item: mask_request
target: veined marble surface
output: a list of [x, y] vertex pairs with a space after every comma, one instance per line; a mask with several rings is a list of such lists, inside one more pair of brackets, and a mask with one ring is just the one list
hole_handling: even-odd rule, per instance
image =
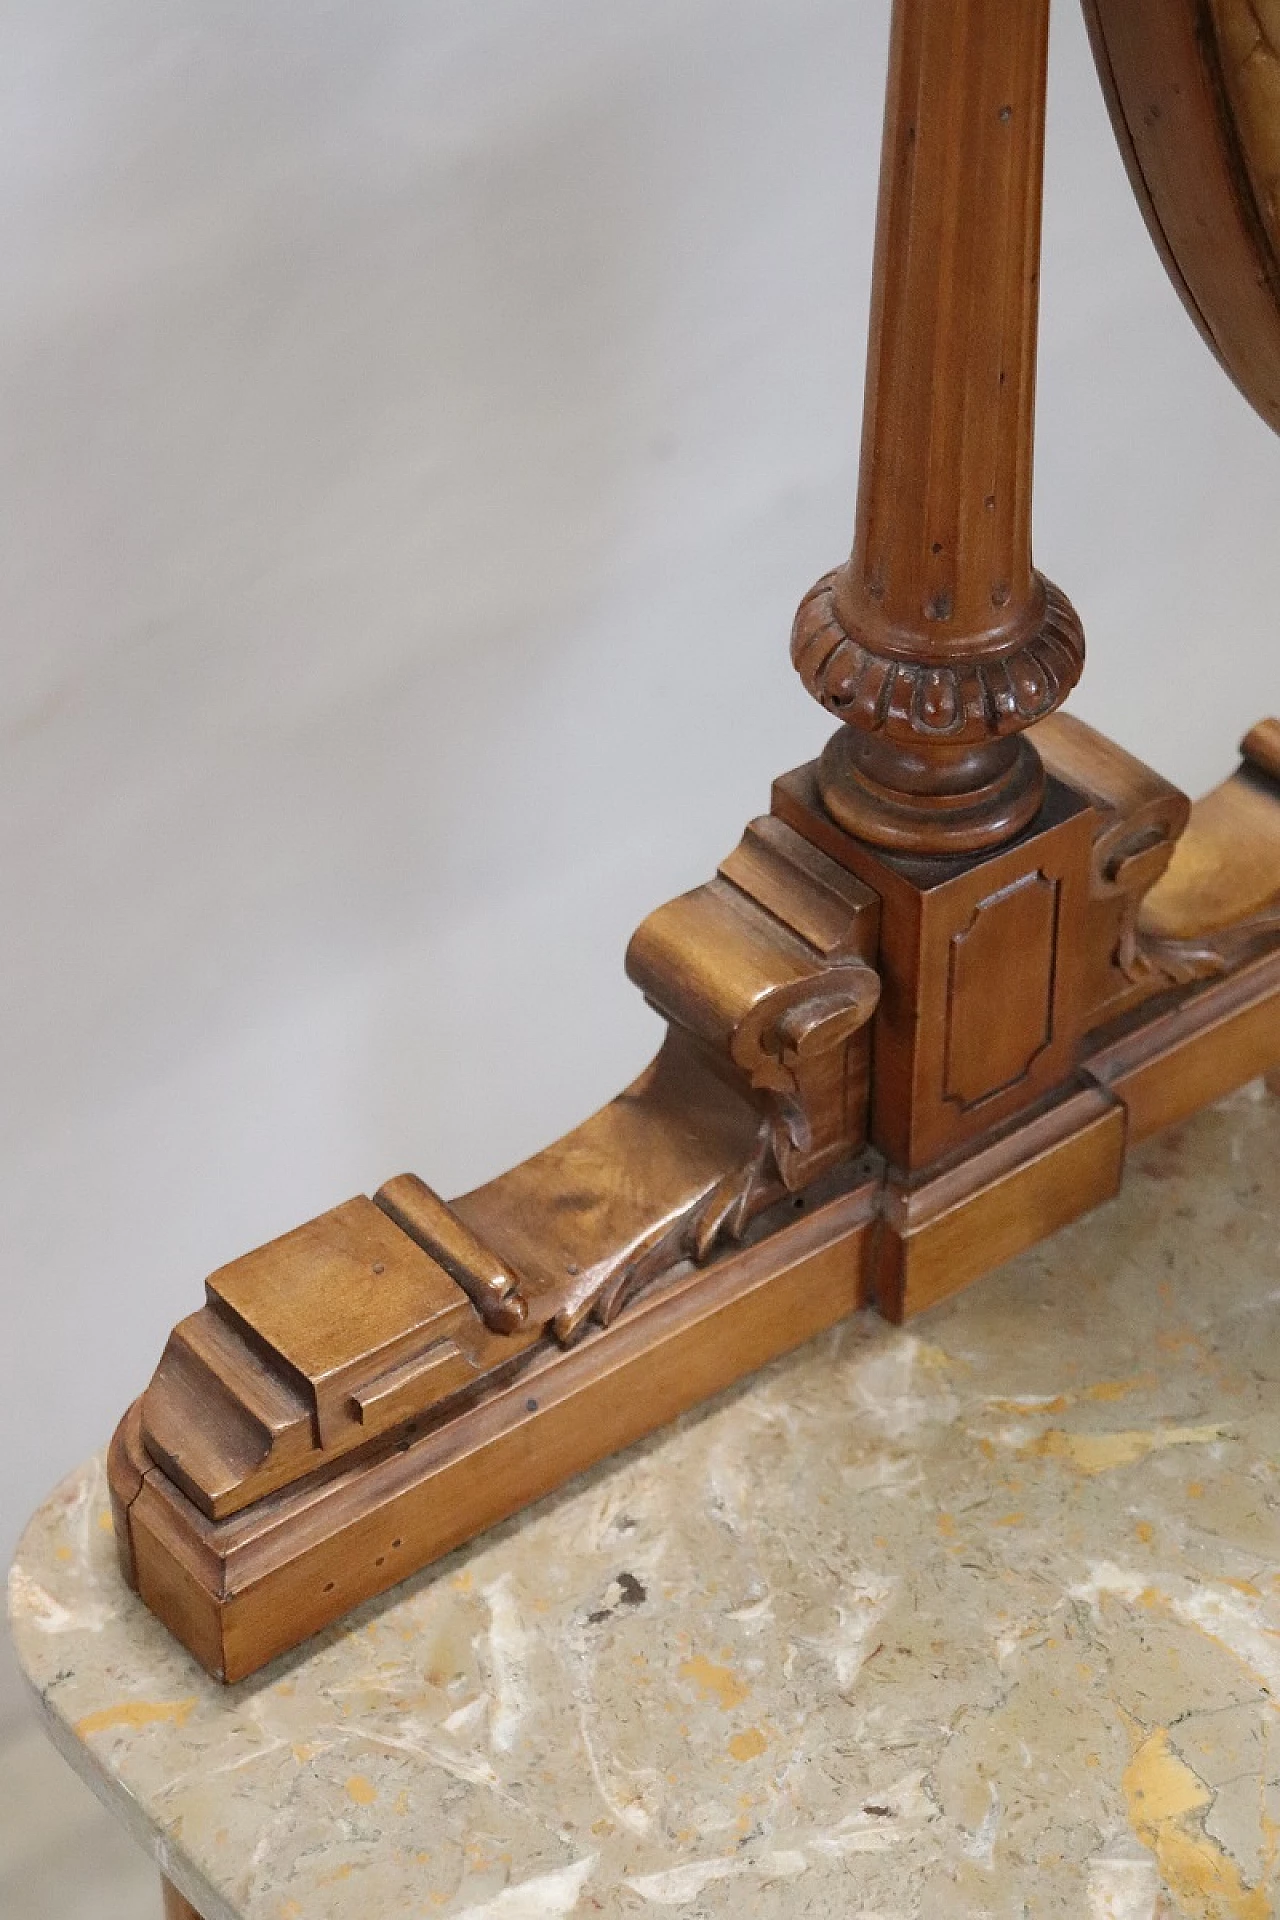
[[210, 1920], [339, 1920], [750, 1915], [756, 1920], [1062, 1916], [1064, 1920], [1268, 1920], [1280, 1904], [1280, 1104], [1255, 1087], [1137, 1153], [1120, 1199], [905, 1332], [862, 1316], [419, 1577], [255, 1680], [226, 1691], [210, 1682], [124, 1588], [116, 1570], [102, 1469], [95, 1460], [65, 1483], [32, 1521], [11, 1576], [10, 1607], [19, 1653], [55, 1742]]

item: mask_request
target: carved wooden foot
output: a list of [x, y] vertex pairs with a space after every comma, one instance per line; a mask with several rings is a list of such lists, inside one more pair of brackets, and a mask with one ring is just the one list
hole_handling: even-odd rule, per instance
[[756, 821], [710, 883], [653, 914], [633, 939], [627, 965], [670, 1028], [656, 1062], [618, 1100], [532, 1160], [450, 1204], [412, 1175], [342, 1206], [210, 1277], [206, 1305], [175, 1329], [152, 1383], [116, 1434], [110, 1466], [122, 1563], [145, 1600], [213, 1673], [236, 1680], [431, 1560], [867, 1302], [899, 1320], [953, 1292], [1116, 1192], [1129, 1143], [1280, 1063], [1280, 726], [1251, 735], [1242, 772], [1195, 810], [1167, 783], [1078, 722], [1058, 716], [1035, 731], [1049, 781], [1037, 822], [1009, 846], [974, 858], [926, 859], [871, 849], [831, 821], [810, 766], [777, 782], [772, 815]]

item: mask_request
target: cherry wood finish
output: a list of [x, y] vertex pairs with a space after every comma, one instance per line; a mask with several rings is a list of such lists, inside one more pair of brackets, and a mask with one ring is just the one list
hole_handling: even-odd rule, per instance
[[[903, 1321], [1115, 1194], [1129, 1145], [1258, 1075], [1280, 1076], [1280, 721], [1254, 728], [1233, 778], [1195, 807], [1160, 775], [1057, 707], [1079, 674], [1084, 644], [1071, 607], [1032, 567], [1030, 501], [1047, 0], [896, 0], [858, 528], [850, 562], [802, 603], [792, 647], [805, 682], [845, 723], [822, 758], [777, 780], [770, 805], [707, 883], [652, 913], [630, 942], [627, 971], [668, 1027], [656, 1059], [631, 1087], [563, 1139], [473, 1192], [447, 1202], [413, 1173], [398, 1176], [210, 1276], [204, 1306], [176, 1326], [149, 1387], [120, 1424], [109, 1457], [117, 1539], [125, 1577], [211, 1672], [234, 1681], [605, 1456], [865, 1305]], [[1130, 43], [1118, 0], [1096, 0], [1095, 25], [1112, 54]]]
[[237, 1681], [350, 1610], [613, 1452], [851, 1313], [867, 1299], [878, 1185], [868, 1177], [704, 1273], [684, 1269], [650, 1291], [611, 1330], [590, 1330], [567, 1350], [545, 1339], [522, 1370], [414, 1440], [407, 1428], [390, 1446], [325, 1472], [224, 1522], [210, 1521], [153, 1462], [145, 1441], [146, 1399], [119, 1430], [112, 1448], [112, 1481], [139, 1489], [118, 1519], [132, 1541], [134, 1580], [142, 1597], [213, 1674]]
[[1280, 218], [1277, 207], [1277, 131], [1280, 127], [1280, 27], [1273, 8], [1242, 0], [1083, 0], [1097, 62], [1125, 164], [1155, 243], [1189, 314], [1222, 365], [1263, 417], [1280, 432]]
[[955, 1165], [914, 1180], [898, 1169], [888, 1175], [881, 1203], [883, 1225], [876, 1249], [875, 1289], [878, 1306], [887, 1317], [899, 1323], [958, 1291], [1117, 1193], [1122, 1176], [1128, 1133], [1125, 1105], [1098, 1086], [1075, 1091]]
[[[109, 1463], [122, 1565], [144, 1599], [214, 1674], [237, 1680], [396, 1581], [864, 1304], [904, 1320], [1115, 1194], [1128, 1145], [1280, 1063], [1280, 782], [1248, 759], [1233, 780], [1254, 807], [1251, 867], [1270, 876], [1272, 899], [1225, 916], [1213, 846], [1239, 826], [1221, 791], [1193, 810], [1165, 783], [1076, 720], [1043, 726], [1039, 743], [1052, 774], [1039, 822], [1010, 846], [984, 858], [929, 862], [882, 853], [845, 835], [821, 809], [814, 765], [777, 782], [774, 814], [755, 823], [711, 883], [654, 914], [632, 942], [629, 968], [671, 1024], [658, 1058], [634, 1086], [564, 1140], [451, 1206], [405, 1175], [211, 1276], [205, 1307], [177, 1327], [151, 1385], [117, 1432]], [[485, 1319], [516, 1291], [524, 1311], [496, 1329]], [[1175, 861], [1179, 834], [1199, 850], [1187, 875]]]
[[[1094, 821], [1089, 804], [1068, 787], [1054, 781], [1034, 826], [1015, 843], [983, 858], [932, 859], [883, 853], [839, 829], [822, 804], [819, 769], [803, 769], [778, 781], [773, 804], [782, 817], [844, 863], [880, 894], [881, 930], [878, 961], [883, 997], [872, 1029], [876, 1067], [870, 1117], [870, 1138], [891, 1163], [913, 1171], [980, 1137], [1057, 1087], [1069, 1075], [1085, 1029], [1084, 972], [1075, 929], [1086, 912]], [[933, 1018], [921, 1019], [922, 1008], [937, 1009]]]
[[1080, 623], [1066, 598], [1033, 570], [1031, 533], [1033, 438], [1049, 1], [899, 0], [894, 13], [856, 533], [850, 562], [819, 583], [800, 608], [792, 654], [807, 688], [847, 725], [828, 748], [817, 778], [829, 814], [847, 830], [882, 847], [922, 854], [971, 852], [1007, 841], [1035, 817], [1043, 794], [1043, 771], [1024, 730], [1062, 703], [1079, 677], [1085, 651]]

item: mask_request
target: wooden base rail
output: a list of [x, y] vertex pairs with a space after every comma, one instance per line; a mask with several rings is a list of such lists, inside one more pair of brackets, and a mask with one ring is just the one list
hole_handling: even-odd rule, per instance
[[[712, 882], [655, 913], [633, 940], [628, 966], [670, 1025], [658, 1060], [621, 1098], [526, 1164], [448, 1205], [410, 1175], [342, 1206], [211, 1276], [205, 1306], [176, 1328], [151, 1385], [120, 1426], [110, 1456], [121, 1559], [143, 1598], [212, 1673], [234, 1681], [582, 1470], [866, 1304], [904, 1321], [1116, 1193], [1128, 1146], [1280, 1062], [1280, 723], [1257, 730], [1240, 773], [1199, 807], [1081, 723], [1060, 715], [1036, 730], [1049, 781], [1037, 822], [999, 853], [945, 862], [873, 851], [835, 826], [822, 808], [812, 766], [777, 782], [773, 813], [753, 823]], [[1233, 867], [1246, 893], [1233, 913], [1221, 883]]]
[[[777, 780], [770, 805], [707, 884], [658, 910], [633, 936], [627, 970], [668, 1026], [659, 1056], [634, 1085], [569, 1136], [487, 1185], [448, 1203], [412, 1174], [398, 1177], [211, 1275], [204, 1306], [175, 1327], [152, 1382], [116, 1432], [109, 1467], [122, 1566], [144, 1600], [213, 1674], [234, 1681], [607, 1455], [864, 1305], [904, 1321], [1116, 1193], [1129, 1144], [1280, 1064], [1280, 721], [1255, 728], [1234, 778], [1196, 807], [1158, 774], [1060, 710], [1084, 668], [1084, 630], [1069, 600], [1033, 566], [1031, 490], [1049, 0], [895, 0], [857, 518], [850, 557], [804, 598], [791, 650], [804, 685], [841, 724], [819, 760]], [[1238, 139], [1220, 123], [1228, 76], [1199, 0], [1088, 0], [1099, 60], [1136, 184], [1189, 303], [1244, 390], [1275, 420], [1280, 275]]]

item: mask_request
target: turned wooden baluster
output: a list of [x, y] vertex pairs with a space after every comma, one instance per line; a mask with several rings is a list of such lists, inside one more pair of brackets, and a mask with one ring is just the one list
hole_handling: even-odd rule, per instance
[[1031, 551], [1032, 468], [1049, 0], [895, 0], [875, 267], [857, 525], [852, 559], [809, 594], [797, 618], [792, 655], [810, 692], [847, 724], [824, 755], [820, 785], [829, 811], [847, 830], [878, 845], [916, 853], [973, 853], [1011, 839], [1039, 810], [1045, 774], [1022, 730], [1059, 706], [1080, 676], [1085, 650], [1080, 622], [1065, 598], [1033, 570]]

